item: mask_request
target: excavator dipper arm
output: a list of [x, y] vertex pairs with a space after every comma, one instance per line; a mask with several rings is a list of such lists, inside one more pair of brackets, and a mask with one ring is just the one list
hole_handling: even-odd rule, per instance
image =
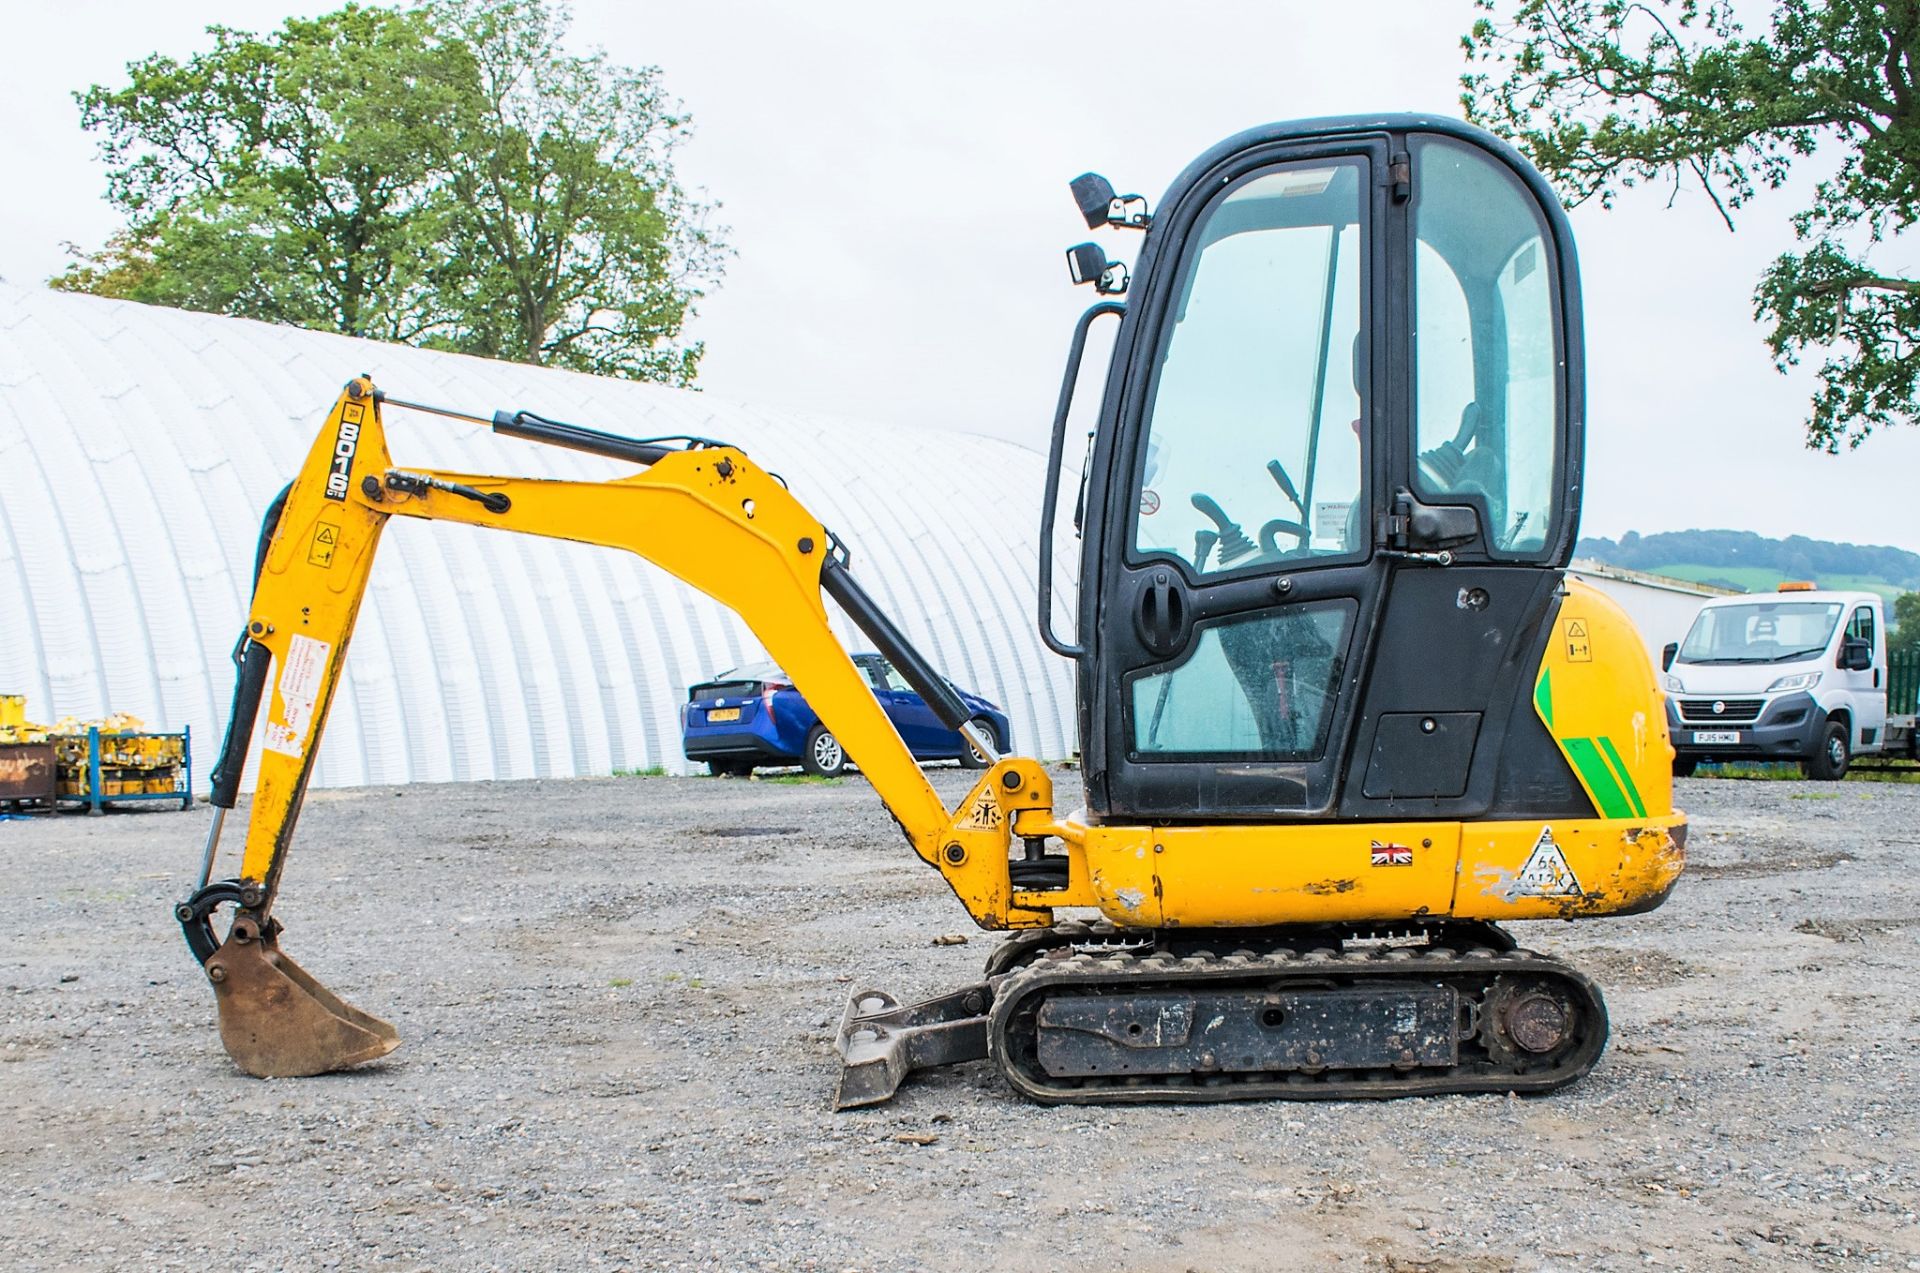
[[[341, 1002], [279, 951], [272, 909], [306, 787], [381, 535], [391, 517], [438, 519], [634, 551], [737, 612], [846, 748], [888, 806], [916, 854], [942, 873], [974, 920], [987, 929], [1045, 927], [1053, 910], [1014, 890], [1008, 852], [1016, 816], [1050, 826], [1052, 790], [1044, 768], [1032, 760], [998, 758], [955, 813], [949, 813], [830, 627], [824, 596], [831, 595], [952, 728], [966, 728], [965, 706], [858, 586], [830, 534], [778, 480], [733, 447], [715, 444], [672, 448], [506, 412], [491, 421], [500, 432], [645, 463], [640, 473], [605, 482], [543, 480], [399, 468], [388, 454], [381, 395], [364, 377], [348, 383], [290, 489], [269, 514], [245, 634], [235, 654], [240, 673], [228, 738], [214, 775], [215, 818], [199, 892], [175, 912], [215, 988], [224, 1043], [243, 1070], [273, 1076], [319, 1073], [383, 1055], [399, 1042], [391, 1027]], [[251, 733], [264, 712], [254, 792], [237, 879], [211, 880], [223, 813], [234, 806]], [[210, 918], [224, 904], [236, 909], [226, 940], [214, 938]], [[991, 740], [970, 735], [992, 757]]]

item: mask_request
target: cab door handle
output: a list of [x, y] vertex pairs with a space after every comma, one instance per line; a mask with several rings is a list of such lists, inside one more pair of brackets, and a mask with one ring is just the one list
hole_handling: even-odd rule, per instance
[[1136, 613], [1136, 629], [1142, 643], [1149, 653], [1162, 657], [1171, 656], [1184, 645], [1188, 618], [1186, 601], [1182, 592], [1176, 585], [1169, 571], [1156, 569], [1142, 595], [1139, 609]]

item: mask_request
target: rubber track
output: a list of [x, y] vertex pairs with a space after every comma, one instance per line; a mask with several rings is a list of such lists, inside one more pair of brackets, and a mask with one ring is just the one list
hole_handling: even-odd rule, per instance
[[[1590, 1072], [1604, 1049], [1609, 1025], [1599, 987], [1572, 967], [1551, 957], [1528, 951], [1455, 950], [1439, 946], [1400, 946], [1343, 952], [1328, 950], [1176, 954], [1147, 952], [1039, 958], [997, 979], [988, 1032], [989, 1053], [1014, 1089], [1043, 1104], [1093, 1104], [1148, 1102], [1211, 1102], [1260, 1099], [1324, 1100], [1505, 1092], [1538, 1093], [1559, 1089]], [[1450, 985], [1480, 1006], [1505, 982], [1551, 982], [1580, 1014], [1571, 1041], [1546, 1058], [1531, 1058], [1486, 1040], [1492, 1012], [1479, 1012], [1480, 1030], [1460, 1043], [1461, 1062], [1445, 1071], [1380, 1069], [1241, 1074], [1222, 1073], [1056, 1079], [1041, 1071], [1036, 1061], [1036, 1016], [1048, 992], [1111, 994], [1175, 992], [1240, 983], [1257, 993], [1361, 985], [1371, 981]]]

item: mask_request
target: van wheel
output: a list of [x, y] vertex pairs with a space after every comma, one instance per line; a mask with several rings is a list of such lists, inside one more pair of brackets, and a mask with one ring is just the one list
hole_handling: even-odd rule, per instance
[[822, 725], [816, 725], [808, 734], [801, 756], [802, 767], [810, 774], [823, 777], [838, 777], [846, 768], [846, 756], [843, 748], [835, 736]]
[[1849, 728], [1842, 722], [1832, 721], [1828, 724], [1819, 749], [1804, 765], [1808, 778], [1821, 781], [1838, 781], [1844, 778], [1850, 764]]
[[[961, 735], [961, 749], [958, 759], [960, 766], [965, 769], [982, 769], [987, 767], [987, 758], [981, 753], [966, 739], [965, 735]], [[985, 717], [974, 717], [969, 723], [994, 741], [995, 746], [1003, 751], [997, 733]]]
[[1674, 777], [1687, 778], [1694, 776], [1699, 762], [1697, 757], [1676, 757], [1672, 763], [1672, 773]]

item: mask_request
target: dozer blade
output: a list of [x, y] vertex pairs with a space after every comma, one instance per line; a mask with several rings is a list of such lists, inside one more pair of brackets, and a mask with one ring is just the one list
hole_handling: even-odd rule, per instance
[[906, 1007], [884, 991], [863, 991], [852, 996], [835, 1042], [843, 1063], [833, 1108], [843, 1110], [882, 1103], [891, 1098], [907, 1075], [915, 1070], [987, 1058], [987, 1016], [994, 995], [988, 985], [981, 984]]
[[399, 1045], [399, 1034], [391, 1024], [352, 1007], [328, 990], [279, 949], [275, 932], [260, 936], [247, 921], [239, 921], [231, 935], [207, 961], [206, 970], [216, 995], [221, 1037], [226, 1050], [243, 1071], [258, 1077], [303, 1077], [339, 1070], [386, 1055]]

